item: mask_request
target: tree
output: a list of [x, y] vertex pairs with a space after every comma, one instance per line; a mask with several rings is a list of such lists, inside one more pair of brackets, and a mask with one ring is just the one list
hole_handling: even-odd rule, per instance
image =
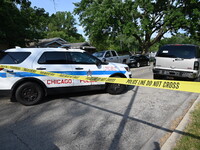
[[19, 46], [27, 46], [28, 43], [32, 41], [36, 40], [44, 36], [42, 30], [46, 27], [45, 22], [47, 17], [48, 19], [48, 13], [45, 13], [44, 9], [32, 8], [30, 6], [30, 1], [26, 0], [0, 0], [0, 21], [1, 19], [0, 28], [0, 43], [5, 43], [11, 47], [18, 45]]
[[181, 34], [179, 33], [175, 35], [170, 37], [165, 38], [160, 40], [161, 41], [153, 45], [150, 49], [151, 52], [155, 52], [158, 51], [159, 47], [160, 47], [167, 44], [191, 44], [200, 45], [200, 41], [199, 41], [196, 39], [194, 39], [185, 34]]
[[[113, 42], [112, 43], [131, 45], [135, 44], [139, 46], [139, 50], [144, 52], [148, 52], [149, 48], [156, 43], [161, 40], [164, 35], [169, 32], [172, 34], [178, 33], [181, 28], [184, 29], [191, 23], [190, 16], [186, 10], [189, 8], [196, 12], [196, 7], [190, 7], [192, 2], [193, 6], [199, 4], [198, 0], [190, 0], [186, 1], [182, 0], [81, 0], [81, 2], [74, 3], [75, 7], [74, 13], [80, 16], [79, 17], [81, 24], [85, 29], [86, 35], [88, 35], [90, 40], [98, 46], [98, 43], [106, 43], [110, 38]], [[193, 22], [194, 26], [197, 25], [197, 21]], [[133, 40], [126, 41], [129, 37]]]
[[167, 44], [194, 44], [199, 45], [200, 43], [200, 41], [195, 40], [183, 34], [178, 34], [169, 38], [162, 39], [159, 43], [159, 47], [160, 46]]
[[200, 41], [200, 18], [199, 20], [200, 16], [200, 1], [198, 0], [195, 1], [191, 0], [187, 0], [189, 1], [184, 1], [184, 11], [183, 9], [185, 16], [186, 14], [186, 18], [188, 23], [183, 26], [183, 27], [187, 32], [188, 35], [192, 38], [196, 40]]
[[31, 3], [30, 2], [21, 5], [20, 10], [22, 16], [24, 20], [23, 22], [28, 26], [28, 30], [26, 30], [27, 36], [26, 42], [27, 41], [29, 42], [36, 41], [45, 37], [46, 35], [45, 31], [47, 31], [47, 26], [49, 22], [49, 15], [43, 8], [39, 8], [35, 7], [34, 8], [30, 7]]
[[49, 38], [56, 37], [60, 37], [66, 40], [66, 41], [73, 42], [81, 42], [86, 40], [81, 35], [77, 33], [77, 28], [75, 26], [76, 24], [75, 19], [71, 13], [69, 12], [57, 12], [56, 14], [52, 14], [52, 17], [51, 15], [50, 20], [48, 26], [47, 37]]

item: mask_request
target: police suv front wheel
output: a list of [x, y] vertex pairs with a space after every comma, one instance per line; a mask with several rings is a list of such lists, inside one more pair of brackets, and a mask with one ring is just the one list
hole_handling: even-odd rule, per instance
[[[122, 84], [108, 83], [107, 82], [107, 86], [106, 91], [110, 94], [122, 94], [125, 90], [127, 86], [127, 85]], [[115, 76], [117, 78], [121, 78], [119, 76]]]
[[36, 104], [42, 99], [44, 95], [43, 93], [44, 93], [40, 85], [36, 83], [31, 82], [28, 82], [21, 84], [17, 89], [15, 93], [15, 97], [17, 101], [24, 105], [28, 106]]

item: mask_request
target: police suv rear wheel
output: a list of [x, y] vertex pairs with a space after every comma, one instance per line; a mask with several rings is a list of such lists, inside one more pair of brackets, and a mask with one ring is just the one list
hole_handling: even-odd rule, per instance
[[[110, 94], [120, 94], [124, 92], [127, 86], [127, 85], [122, 84], [108, 83], [107, 86], [106, 91]], [[119, 76], [115, 76], [117, 78], [121, 78]]]
[[15, 93], [16, 100], [22, 104], [28, 106], [36, 104], [42, 99], [44, 94], [43, 95], [43, 91], [41, 87], [41, 86], [36, 83], [31, 82], [28, 82], [21, 84], [17, 89]]

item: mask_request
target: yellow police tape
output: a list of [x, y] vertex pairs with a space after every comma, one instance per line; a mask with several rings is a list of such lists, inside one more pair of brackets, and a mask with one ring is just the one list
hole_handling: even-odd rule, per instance
[[14, 66], [0, 65], [0, 68], [3, 68], [16, 70], [33, 73], [42, 75], [56, 77], [63, 78], [67, 78], [81, 80], [87, 80], [100, 82], [113, 83], [131, 85], [140, 86], [157, 88], [173, 90], [180, 91], [192, 92], [196, 93], [200, 93], [200, 82], [191, 82], [181, 81], [163, 80], [144, 79], [134, 78], [124, 78], [106, 77], [96, 77], [84, 76], [70, 75], [55, 73], [44, 71], [37, 70], [19, 67]]

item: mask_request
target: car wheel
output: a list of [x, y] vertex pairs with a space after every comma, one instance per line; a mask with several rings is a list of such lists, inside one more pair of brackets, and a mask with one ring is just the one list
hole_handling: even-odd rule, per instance
[[140, 67], [140, 63], [138, 62], [137, 61], [136, 67], [139, 68]]
[[124, 59], [122, 63], [125, 64], [126, 64], [126, 59]]
[[17, 89], [15, 93], [16, 100], [22, 104], [28, 106], [36, 104], [43, 98], [44, 94], [43, 90], [42, 90], [41, 86], [36, 83], [31, 82], [27, 82], [22, 84], [17, 88]]
[[133, 64], [129, 64], [130, 69], [131, 68], [135, 67], [135, 65]]
[[[122, 84], [108, 83], [107, 84], [106, 91], [110, 94], [122, 94], [125, 90], [127, 86], [127, 85]], [[117, 78], [121, 78], [119, 76], [115, 76]]]

